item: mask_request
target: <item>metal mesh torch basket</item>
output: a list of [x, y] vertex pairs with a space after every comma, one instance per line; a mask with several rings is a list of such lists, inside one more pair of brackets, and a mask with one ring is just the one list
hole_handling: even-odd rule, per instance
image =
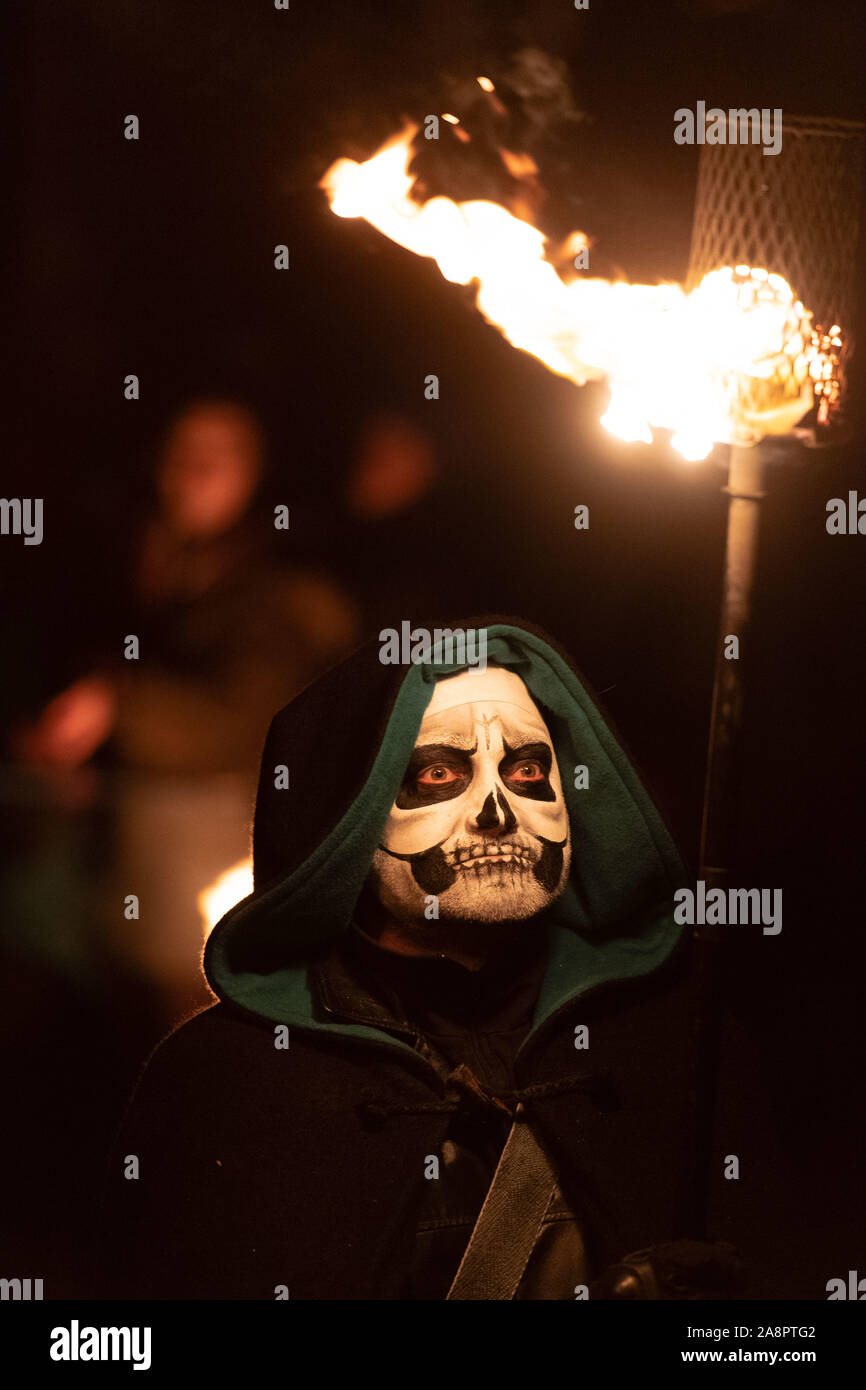
[[[785, 116], [782, 121], [782, 143], [777, 155], [764, 155], [762, 143], [705, 144], [701, 150], [687, 287], [691, 290], [707, 272], [723, 266], [761, 267], [784, 277], [812, 316], [813, 341], [828, 354], [823, 379], [814, 382], [816, 405], [813, 420], [805, 421], [814, 444], [841, 427], [845, 365], [852, 355], [853, 288], [866, 125], [838, 119]], [[725, 114], [726, 137], [730, 122]]]

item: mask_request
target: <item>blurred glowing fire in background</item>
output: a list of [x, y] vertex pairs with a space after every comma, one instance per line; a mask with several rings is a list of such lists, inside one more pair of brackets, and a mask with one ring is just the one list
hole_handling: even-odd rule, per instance
[[197, 895], [197, 903], [203, 924], [205, 938], [209, 935], [214, 926], [230, 908], [253, 891], [252, 861], [247, 858], [241, 860], [223, 872]]

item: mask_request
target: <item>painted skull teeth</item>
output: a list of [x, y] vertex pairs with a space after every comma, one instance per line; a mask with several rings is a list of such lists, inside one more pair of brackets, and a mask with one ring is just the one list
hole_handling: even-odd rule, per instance
[[528, 846], [512, 843], [484, 843], [453, 850], [447, 857], [452, 867], [458, 870], [479, 867], [491, 864], [510, 864], [523, 868], [531, 867], [537, 856]]

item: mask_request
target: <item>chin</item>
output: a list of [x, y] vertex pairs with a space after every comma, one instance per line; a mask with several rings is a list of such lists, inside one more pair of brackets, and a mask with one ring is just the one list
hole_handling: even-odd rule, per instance
[[517, 921], [535, 917], [559, 895], [546, 890], [529, 872], [516, 874], [503, 867], [495, 867], [488, 870], [476, 869], [462, 871], [456, 883], [440, 896], [440, 920], [454, 920], [496, 923]]

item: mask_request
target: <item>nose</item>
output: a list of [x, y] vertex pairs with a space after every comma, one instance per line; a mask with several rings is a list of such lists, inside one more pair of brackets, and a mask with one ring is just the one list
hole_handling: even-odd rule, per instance
[[470, 820], [470, 827], [488, 834], [499, 835], [512, 832], [517, 827], [517, 820], [508, 802], [500, 789], [496, 787], [488, 792], [480, 808]]

